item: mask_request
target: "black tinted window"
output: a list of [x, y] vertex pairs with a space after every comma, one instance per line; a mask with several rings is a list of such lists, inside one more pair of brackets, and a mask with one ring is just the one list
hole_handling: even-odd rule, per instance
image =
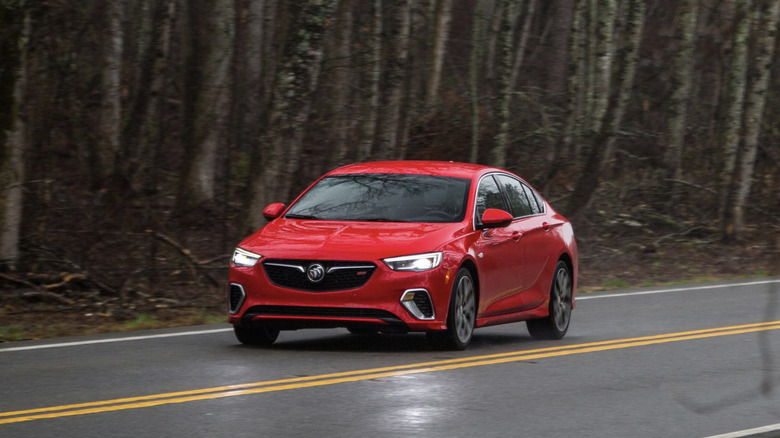
[[297, 202], [291, 207], [285, 217], [331, 220], [376, 221], [387, 222], [460, 222], [465, 216], [470, 180], [461, 178], [426, 175], [398, 174], [355, 174], [325, 177], [313, 187]]
[[528, 216], [534, 213], [535, 201], [532, 203], [526, 195], [522, 184], [516, 179], [501, 175], [496, 177], [503, 187], [510, 202], [512, 211], [511, 212], [514, 217], [521, 217]]
[[523, 184], [523, 187], [528, 197], [534, 214], [538, 214], [543, 213], [544, 209], [544, 205], [542, 200], [536, 192], [528, 186]]
[[476, 208], [477, 220], [478, 222], [487, 208], [501, 209], [506, 211], [507, 209], [502, 193], [501, 193], [497, 184], [492, 176], [487, 176], [481, 180], [477, 193], [476, 202]]

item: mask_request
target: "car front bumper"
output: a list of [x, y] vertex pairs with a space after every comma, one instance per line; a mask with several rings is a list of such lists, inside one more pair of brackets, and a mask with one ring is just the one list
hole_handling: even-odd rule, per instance
[[[263, 323], [282, 329], [346, 327], [371, 328], [386, 332], [429, 331], [446, 329], [447, 308], [454, 275], [453, 269], [442, 266], [421, 273], [393, 271], [380, 262], [370, 278], [362, 287], [346, 290], [312, 292], [283, 287], [271, 282], [260, 263], [251, 268], [230, 267], [230, 306], [229, 323], [243, 325]], [[430, 308], [424, 308], [429, 298]]]

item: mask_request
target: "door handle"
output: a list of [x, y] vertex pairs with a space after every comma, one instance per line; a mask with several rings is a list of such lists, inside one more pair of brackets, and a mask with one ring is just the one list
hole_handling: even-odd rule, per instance
[[512, 240], [516, 241], [515, 242], [519, 241], [523, 234], [518, 231], [514, 231], [512, 234]]
[[542, 225], [542, 229], [543, 227], [544, 231], [549, 231], [550, 227], [550, 224], [547, 222], [543, 222]]

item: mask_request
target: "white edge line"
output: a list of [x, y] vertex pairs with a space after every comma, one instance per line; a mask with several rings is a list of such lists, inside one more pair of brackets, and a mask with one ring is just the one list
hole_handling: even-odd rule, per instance
[[700, 290], [723, 288], [731, 287], [759, 285], [776, 283], [780, 283], [780, 280], [765, 280], [763, 281], [756, 281], [748, 282], [713, 285], [689, 287], [665, 289], [658, 290], [642, 291], [623, 293], [619, 293], [591, 296], [586, 295], [582, 297], [582, 293], [576, 295], [576, 301], [595, 299], [633, 296], [657, 294], [678, 292]]
[[194, 331], [181, 332], [141, 336], [135, 336], [115, 338], [101, 339], [85, 341], [71, 342], [28, 346], [4, 348], [0, 348], [0, 353], [7, 352], [33, 350], [64, 347], [79, 346], [97, 344], [131, 341], [164, 338], [184, 336], [219, 333], [232, 331], [232, 328], [223, 328], [221, 329], [213, 329]]
[[730, 438], [763, 437], [776, 437], [777, 435], [773, 434], [769, 435], [768, 433], [773, 432], [780, 430], [780, 423], [776, 424], [757, 428], [718, 435], [711, 436], [706, 438]]

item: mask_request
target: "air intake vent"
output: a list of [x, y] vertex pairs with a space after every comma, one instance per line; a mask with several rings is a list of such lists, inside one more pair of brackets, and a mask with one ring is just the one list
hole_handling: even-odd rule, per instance
[[238, 284], [231, 283], [229, 287], [229, 312], [233, 314], [237, 313], [240, 309], [245, 299], [246, 295], [242, 286]]
[[424, 289], [411, 289], [405, 291], [401, 299], [401, 303], [415, 318], [423, 320], [430, 320], [435, 319], [433, 304], [428, 291]]
[[434, 315], [432, 303], [430, 297], [427, 292], [423, 293], [416, 293], [413, 301], [424, 317], [425, 318], [430, 318]]

